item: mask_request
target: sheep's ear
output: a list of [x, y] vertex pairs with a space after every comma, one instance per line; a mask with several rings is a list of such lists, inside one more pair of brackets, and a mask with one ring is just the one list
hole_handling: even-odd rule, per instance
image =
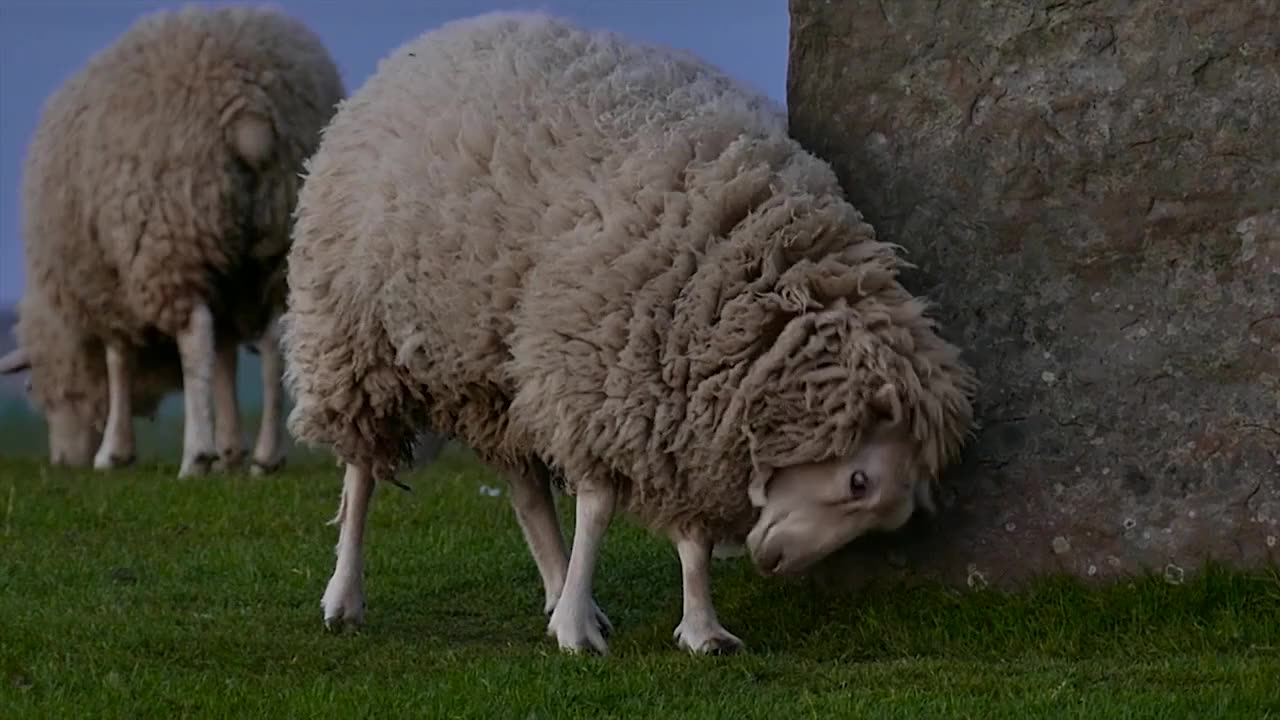
[[754, 470], [748, 489], [748, 495], [752, 506], [757, 508], [764, 507], [767, 501], [766, 491], [768, 483], [772, 476], [774, 470], [770, 467], [762, 467]]
[[879, 388], [869, 399], [869, 406], [876, 413], [886, 418], [891, 425], [897, 424], [902, 418], [902, 406], [896, 385], [887, 382]]
[[28, 354], [24, 348], [20, 347], [13, 350], [0, 358], [0, 374], [13, 374], [30, 369], [30, 360]]

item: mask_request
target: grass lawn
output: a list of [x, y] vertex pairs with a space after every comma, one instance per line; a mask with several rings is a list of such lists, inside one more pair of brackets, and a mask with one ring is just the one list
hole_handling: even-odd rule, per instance
[[749, 645], [747, 654], [727, 658], [689, 657], [670, 638], [680, 614], [679, 570], [673, 547], [624, 521], [613, 525], [603, 553], [595, 596], [617, 627], [608, 658], [562, 656], [545, 635], [540, 583], [505, 497], [484, 491], [501, 483], [457, 450], [411, 480], [413, 494], [385, 486], [375, 494], [367, 543], [367, 626], [360, 632], [333, 636], [323, 632], [319, 600], [332, 567], [336, 529], [325, 525], [336, 509], [340, 480], [336, 467], [302, 456], [279, 477], [222, 476], [176, 481], [176, 459], [109, 474], [49, 471], [39, 460], [41, 430], [0, 423], [0, 508], [0, 718], [353, 717], [629, 717], [1108, 718], [1280, 718], [1280, 576], [1211, 572], [1181, 587], [1153, 579], [1096, 591], [1056, 581], [1019, 594], [952, 592], [934, 587], [858, 596], [757, 577], [744, 558], [716, 562], [714, 587], [722, 620]]

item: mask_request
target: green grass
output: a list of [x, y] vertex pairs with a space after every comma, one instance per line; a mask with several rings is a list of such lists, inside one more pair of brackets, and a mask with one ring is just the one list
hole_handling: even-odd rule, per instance
[[670, 634], [680, 616], [679, 566], [671, 546], [622, 520], [606, 538], [596, 596], [617, 627], [608, 658], [562, 656], [546, 635], [538, 577], [505, 498], [480, 492], [497, 479], [456, 450], [412, 480], [413, 494], [381, 487], [375, 496], [367, 541], [367, 626], [358, 634], [328, 635], [322, 629], [319, 599], [332, 566], [336, 529], [325, 525], [337, 507], [338, 469], [302, 456], [280, 477], [221, 476], [178, 482], [173, 452], [157, 463], [110, 475], [50, 471], [39, 460], [40, 430], [20, 421], [0, 424], [0, 574], [0, 718], [275, 717], [593, 717], [1146, 718], [1280, 718], [1280, 578], [1273, 572], [1245, 576], [1211, 569], [1191, 583], [1175, 587], [1155, 578], [1093, 590], [1059, 579], [1016, 594], [955, 592], [929, 587], [857, 595], [757, 577], [743, 558], [715, 564], [714, 588], [723, 622], [749, 644], [746, 655], [695, 659], [676, 650]]

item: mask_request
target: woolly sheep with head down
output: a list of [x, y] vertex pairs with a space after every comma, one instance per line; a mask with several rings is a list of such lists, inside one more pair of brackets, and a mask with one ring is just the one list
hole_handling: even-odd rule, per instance
[[285, 299], [284, 264], [303, 159], [316, 149], [321, 131], [345, 93], [337, 68], [317, 36], [297, 21], [271, 9], [247, 7], [208, 9], [195, 6], [145, 15], [62, 84], [48, 100], [27, 155], [23, 179], [23, 231], [28, 288], [19, 306], [18, 348], [0, 361], [4, 373], [30, 369], [29, 396], [48, 422], [51, 460], [61, 464], [115, 467], [134, 460], [133, 416], [149, 414], [166, 391], [182, 387], [185, 401], [184, 445], [180, 477], [237, 464], [242, 457], [234, 384], [236, 351], [240, 344], [256, 345], [263, 358], [264, 416], [253, 458], [255, 471], [269, 471], [283, 460], [282, 370], [276, 326]]
[[[895, 277], [902, 262], [846, 200], [831, 169], [788, 137], [782, 110], [696, 58], [537, 14], [500, 13], [449, 23], [402, 46], [338, 109], [305, 173], [289, 261], [289, 303], [282, 321], [287, 383], [296, 403], [288, 423], [299, 442], [330, 447], [345, 465], [335, 568], [321, 602], [327, 627], [364, 622], [363, 537], [374, 482], [395, 482], [423, 428], [451, 435], [509, 478], [513, 508], [543, 581], [549, 632], [563, 649], [606, 652], [610, 622], [594, 601], [592, 587], [601, 542], [616, 511], [625, 511], [673, 542], [683, 569], [683, 616], [674, 634], [680, 646], [695, 652], [732, 651], [742, 645], [716, 618], [708, 571], [713, 549], [743, 543], [763, 574], [799, 573], [861, 534], [898, 529], [918, 507], [932, 511], [931, 484], [972, 433], [971, 398], [977, 380]], [[557, 477], [576, 498], [576, 531], [567, 553], [550, 492]]]

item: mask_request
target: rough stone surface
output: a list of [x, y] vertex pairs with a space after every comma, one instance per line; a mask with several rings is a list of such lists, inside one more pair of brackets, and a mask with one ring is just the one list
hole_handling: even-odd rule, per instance
[[827, 566], [841, 581], [934, 578], [972, 587], [1018, 585], [1036, 575], [1061, 572], [1098, 579], [1154, 570], [1177, 583], [1211, 560], [1248, 569], [1280, 559], [1280, 25], [1280, 4], [1270, 0], [1057, 0], [946, 2], [914, 0], [792, 0], [788, 98], [793, 136], [836, 167], [851, 199], [886, 238], [903, 246], [919, 268], [903, 280], [938, 303], [945, 334], [964, 345], [984, 384], [978, 407], [984, 427], [964, 463], [945, 478], [948, 505], [939, 520], [917, 524], [902, 537], [863, 544]]

